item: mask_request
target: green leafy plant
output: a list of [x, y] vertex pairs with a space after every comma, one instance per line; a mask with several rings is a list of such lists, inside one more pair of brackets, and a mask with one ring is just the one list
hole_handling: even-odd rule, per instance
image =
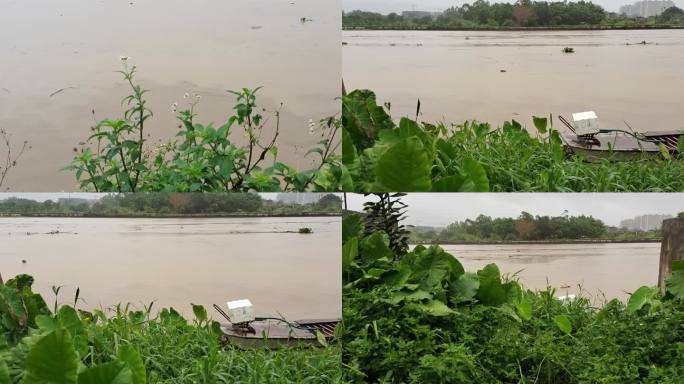
[[204, 307], [192, 304], [194, 319], [191, 324], [172, 308], [163, 308], [156, 314], [152, 312], [152, 303], [142, 310], [132, 310], [129, 305], [118, 305], [111, 309], [89, 312], [67, 305], [58, 306], [52, 314], [40, 296], [31, 291], [32, 276], [20, 275], [0, 286], [0, 328], [5, 336], [0, 338], [0, 383], [122, 384], [169, 383], [224, 383], [229, 382], [266, 383], [341, 383], [341, 373], [339, 365], [339, 347], [332, 345], [315, 349], [305, 346], [280, 349], [276, 351], [265, 349], [244, 350], [223, 341], [219, 323], [212, 320]]
[[378, 230], [369, 233], [364, 227], [364, 220], [356, 215], [349, 215], [343, 219], [343, 325], [341, 331], [342, 354], [345, 379], [350, 382], [391, 383], [569, 383], [680, 383], [684, 378], [684, 298], [678, 292], [684, 269], [677, 265], [668, 281], [668, 290], [664, 296], [655, 288], [642, 287], [631, 296], [627, 305], [615, 299], [597, 309], [587, 298], [558, 299], [553, 289], [528, 291], [516, 281], [503, 275], [495, 264], [488, 265], [476, 272], [466, 272], [457, 259], [438, 246], [417, 245], [400, 257], [396, 257], [386, 234]]
[[566, 152], [558, 131], [554, 129], [550, 118], [533, 117], [536, 132], [532, 134], [514, 119], [495, 129], [487, 123], [468, 122], [458, 125], [432, 124], [402, 117], [397, 124], [391, 119], [389, 105], [379, 106], [374, 93], [368, 90], [356, 90], [343, 97], [342, 119], [343, 151], [342, 162], [350, 172], [354, 191], [363, 193], [384, 191], [421, 192], [431, 191], [440, 192], [532, 191], [555, 192], [591, 191], [684, 191], [684, 162], [666, 152], [661, 156], [620, 162], [608, 157], [589, 164], [577, 155]]
[[[101, 120], [92, 128], [93, 132], [66, 169], [74, 172], [82, 190], [104, 192], [176, 191], [180, 192], [197, 191], [338, 191], [345, 184], [351, 185], [349, 175], [338, 156], [340, 123], [338, 118], [332, 117], [321, 120], [318, 124], [310, 122], [311, 134], [318, 133], [322, 140], [305, 154], [320, 156], [318, 164], [314, 169], [300, 171], [278, 160], [277, 140], [280, 134], [280, 109], [270, 112], [258, 106], [256, 94], [260, 88], [229, 91], [235, 98], [234, 113], [221, 125], [216, 127], [211, 123], [206, 125], [196, 122], [195, 108], [201, 96], [186, 94], [184, 98], [189, 99], [186, 109], [180, 109], [177, 102], [171, 107], [179, 122], [179, 130], [175, 139], [151, 149], [147, 144], [146, 124], [152, 115], [145, 98], [147, 91], [134, 81], [137, 68], [129, 65], [124, 57], [124, 69], [120, 72], [131, 88], [131, 94], [122, 100], [122, 105], [126, 108], [122, 118]], [[232, 131], [241, 131], [247, 144], [239, 145], [231, 139]]]

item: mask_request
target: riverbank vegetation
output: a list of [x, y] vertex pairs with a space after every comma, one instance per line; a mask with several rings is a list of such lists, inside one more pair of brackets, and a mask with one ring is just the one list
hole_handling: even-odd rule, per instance
[[386, 15], [358, 10], [343, 13], [343, 27], [347, 29], [432, 29], [437, 30], [460, 29], [553, 28], [625, 28], [684, 27], [684, 12], [675, 6], [665, 10], [661, 15], [647, 18], [630, 17], [605, 11], [602, 7], [587, 1], [563, 2], [531, 1], [527, 0], [510, 3], [491, 2], [484, 0], [478, 0], [470, 4], [451, 7], [443, 12], [434, 14], [427, 12], [406, 12], [402, 14], [392, 13]]
[[654, 287], [642, 287], [633, 293], [626, 304], [615, 299], [598, 305], [585, 298], [557, 299], [555, 290], [532, 291], [526, 289], [512, 277], [503, 275], [494, 263], [476, 272], [466, 272], [456, 257], [437, 246], [418, 246], [409, 252], [406, 229], [401, 224], [403, 209], [390, 209], [386, 199], [376, 203], [367, 203], [366, 209], [385, 213], [383, 220], [380, 215], [348, 215], [343, 224], [343, 319], [342, 336], [344, 375], [350, 382], [393, 383], [537, 383], [541, 384], [574, 383], [643, 383], [674, 384], [684, 382], [684, 264], [675, 263], [664, 294]]
[[608, 226], [601, 221], [590, 216], [570, 216], [566, 215], [558, 216], [535, 216], [523, 211], [517, 218], [493, 218], [482, 214], [473, 219], [469, 219], [452, 223], [442, 228], [416, 227], [411, 229], [411, 243], [488, 242], [542, 241], [585, 240], [635, 241], [644, 240], [659, 240], [661, 236], [660, 230], [638, 231]]
[[490, 124], [471, 121], [457, 124], [418, 122], [420, 102], [416, 111], [416, 119], [402, 117], [397, 124], [389, 115], [391, 104], [378, 105], [375, 94], [368, 90], [355, 90], [343, 97], [342, 119], [343, 129], [343, 163], [349, 171], [355, 192], [403, 191], [410, 192], [432, 191], [441, 192], [495, 191], [500, 192], [526, 191], [531, 192], [613, 191], [617, 192], [646, 191], [684, 191], [684, 161], [665, 153], [661, 156], [627, 161], [614, 161], [608, 158], [589, 163], [578, 156], [566, 151], [558, 131], [554, 129], [551, 117], [533, 117], [535, 133], [531, 133], [514, 119], [495, 129]]
[[154, 316], [151, 304], [143, 310], [134, 310], [122, 304], [108, 311], [98, 310], [91, 312], [77, 309], [78, 295], [74, 300], [74, 305], [58, 305], [56, 297], [54, 307], [50, 309], [42, 297], [32, 291], [33, 277], [20, 275], [0, 285], [0, 328], [3, 334], [0, 338], [0, 382], [34, 384], [52, 383], [69, 384], [222, 383], [341, 383], [340, 352], [338, 346], [304, 347], [289, 347], [277, 350], [260, 349], [243, 350], [222, 341], [219, 324], [211, 320], [204, 307], [193, 305], [194, 320], [189, 322], [172, 308], [164, 308]]
[[33, 216], [47, 215], [52, 216], [123, 216], [206, 215], [216, 216], [237, 214], [272, 215], [293, 215], [340, 214], [342, 207], [341, 197], [331, 194], [323, 195], [318, 201], [305, 204], [286, 203], [281, 201], [268, 200], [255, 193], [170, 193], [156, 192], [154, 193], [134, 193], [108, 194], [98, 199], [68, 198], [41, 202], [23, 198], [11, 198], [0, 200], [0, 215]]
[[[108, 192], [172, 191], [176, 192], [269, 191], [340, 191], [348, 176], [339, 161], [339, 119], [334, 116], [310, 123], [308, 129], [310, 133], [321, 136], [318, 145], [308, 150], [306, 156], [318, 156], [318, 166], [307, 170], [299, 170], [278, 160], [278, 138], [280, 134], [280, 109], [268, 111], [257, 104], [257, 93], [259, 88], [228, 92], [236, 99], [232, 114], [219, 126], [198, 123], [195, 108], [200, 101], [200, 95], [184, 95], [184, 105], [172, 104], [171, 109], [178, 119], [176, 138], [156, 145], [150, 145], [147, 130], [152, 114], [146, 99], [147, 91], [136, 82], [136, 67], [128, 65], [128, 57], [122, 57], [124, 69], [120, 72], [132, 91], [121, 101], [125, 110], [122, 117], [98, 121], [91, 129], [91, 134], [79, 148], [75, 148], [76, 155], [65, 170], [73, 171], [82, 191]], [[236, 134], [243, 137], [236, 139]]]

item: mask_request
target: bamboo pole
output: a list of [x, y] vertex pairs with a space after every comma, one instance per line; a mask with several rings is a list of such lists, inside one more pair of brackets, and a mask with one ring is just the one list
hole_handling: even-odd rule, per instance
[[684, 260], [684, 218], [675, 218], [662, 221], [662, 238], [660, 259], [658, 285], [663, 293], [665, 289], [665, 279], [671, 274], [673, 261]]

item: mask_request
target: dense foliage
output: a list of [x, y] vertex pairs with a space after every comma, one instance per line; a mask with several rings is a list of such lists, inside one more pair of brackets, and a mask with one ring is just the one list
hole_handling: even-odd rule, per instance
[[54, 312], [50, 310], [41, 296], [31, 292], [33, 280], [30, 276], [21, 275], [0, 285], [0, 329], [4, 335], [0, 339], [0, 383], [43, 384], [47, 383], [64, 384], [225, 383], [334, 383], [341, 381], [339, 348], [335, 347], [314, 349], [310, 347], [288, 348], [274, 351], [265, 349], [245, 350], [222, 343], [219, 324], [211, 320], [202, 306], [193, 305], [194, 321], [190, 324], [174, 308], [162, 309], [157, 316], [152, 316], [152, 304], [143, 311], [129, 310], [128, 306], [116, 306], [113, 316], [108, 316], [102, 311], [86, 312], [67, 305], [59, 307], [55, 304]]
[[519, 0], [514, 3], [498, 2], [491, 2], [484, 0], [477, 0], [472, 3], [452, 7], [439, 14], [431, 14], [427, 12], [411, 12], [382, 14], [357, 10], [343, 13], [343, 27], [348, 28], [413, 29], [436, 29], [521, 28], [595, 27], [606, 27], [655, 26], [684, 25], [684, 18], [679, 8], [673, 7], [666, 10], [659, 16], [646, 19], [608, 13], [600, 6], [588, 1], [541, 1]]
[[259, 194], [253, 193], [175, 193], [151, 192], [149, 193], [126, 193], [106, 195], [97, 200], [93, 199], [69, 198], [39, 202], [34, 200], [22, 198], [8, 198], [0, 201], [0, 214], [17, 215], [76, 215], [91, 216], [156, 214], [160, 215], [171, 214], [200, 214], [215, 215], [237, 213], [274, 214], [323, 213], [333, 213], [341, 211], [341, 198], [333, 194], [326, 194], [317, 202], [306, 204], [292, 204], [263, 199]]
[[343, 162], [352, 177], [354, 192], [402, 191], [407, 192], [433, 191], [437, 192], [480, 191], [620, 191], [684, 191], [684, 162], [665, 154], [661, 157], [619, 162], [608, 159], [588, 163], [578, 156], [566, 152], [558, 131], [554, 130], [549, 118], [533, 118], [537, 134], [531, 134], [515, 120], [503, 124], [500, 128], [494, 129], [487, 123], [467, 122], [461, 125], [430, 124], [404, 117], [396, 124], [389, 115], [389, 104], [382, 106], [377, 105], [375, 94], [368, 90], [356, 90], [343, 97], [342, 122], [343, 126]]
[[667, 293], [663, 296], [657, 288], [643, 287], [634, 292], [626, 305], [616, 299], [597, 309], [585, 298], [558, 300], [553, 289], [534, 293], [502, 275], [496, 265], [490, 264], [475, 273], [465, 271], [456, 258], [437, 246], [418, 246], [403, 255], [393, 255], [386, 233], [377, 232], [366, 236], [360, 216], [350, 215], [344, 219], [343, 252], [343, 324], [342, 335], [344, 374], [347, 380], [355, 382], [410, 383], [534, 383], [546, 384], [603, 383], [680, 383], [684, 381], [684, 263], [675, 265], [673, 274], [667, 281]]
[[579, 216], [535, 216], [523, 211], [518, 218], [494, 218], [484, 215], [480, 215], [473, 220], [468, 219], [464, 221], [451, 223], [439, 233], [437, 240], [542, 240], [565, 239], [581, 239], [585, 238], [596, 239], [603, 237], [607, 232], [607, 226], [601, 221], [590, 216], [583, 215]]
[[[259, 88], [253, 90], [245, 88], [238, 92], [228, 91], [235, 96], [234, 113], [219, 127], [197, 123], [194, 109], [200, 99], [199, 95], [184, 95], [189, 100], [186, 109], [179, 109], [177, 102], [171, 107], [179, 122], [177, 138], [150, 149], [145, 127], [152, 114], [145, 98], [147, 91], [135, 82], [136, 66], [128, 67], [127, 58], [122, 58], [124, 68], [121, 72], [133, 92], [122, 100], [122, 105], [127, 108], [121, 118], [101, 120], [92, 129], [92, 134], [77, 152], [72, 162], [66, 169], [74, 172], [81, 189], [86, 191], [111, 192], [171, 191], [175, 192], [268, 191], [292, 190], [297, 191], [339, 191], [347, 175], [339, 161], [339, 119], [332, 117], [321, 120], [318, 125], [311, 121], [309, 129], [312, 134], [319, 134], [321, 139], [316, 147], [310, 149], [306, 154], [320, 156], [319, 165], [313, 169], [301, 171], [278, 161], [277, 139], [280, 134], [280, 110], [269, 112], [257, 105], [256, 94]], [[230, 138], [235, 130], [239, 130], [247, 142], [242, 146]]]

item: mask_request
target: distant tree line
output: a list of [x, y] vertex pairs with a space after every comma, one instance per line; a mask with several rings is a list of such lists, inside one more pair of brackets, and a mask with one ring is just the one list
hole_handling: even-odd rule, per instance
[[318, 202], [302, 205], [285, 203], [263, 199], [260, 195], [251, 193], [126, 193], [106, 195], [98, 200], [92, 200], [76, 198], [69, 199], [49, 200], [42, 202], [29, 199], [17, 198], [10, 198], [0, 201], [0, 215], [38, 215], [42, 214], [57, 215], [75, 215], [96, 216], [150, 214], [205, 214], [256, 213], [293, 214], [311, 212], [341, 212], [341, 198], [333, 194], [324, 195]]
[[370, 28], [414, 28], [418, 29], [524, 27], [570, 27], [593, 26], [627, 26], [635, 24], [684, 24], [683, 11], [676, 7], [669, 8], [660, 16], [647, 19], [630, 18], [607, 12], [600, 6], [587, 1], [567, 2], [556, 2], [521, 0], [514, 3], [501, 3], [478, 0], [470, 4], [452, 7], [438, 15], [433, 15], [410, 12], [406, 14], [391, 13], [387, 15], [357, 10], [343, 13], [343, 26], [349, 28], [357, 27]]
[[414, 231], [414, 240], [427, 241], [431, 240], [440, 241], [520, 241], [553, 240], [598, 239], [604, 238], [610, 230], [602, 221], [589, 216], [535, 216], [523, 211], [517, 218], [494, 218], [484, 215], [480, 215], [475, 219], [455, 222], [440, 231]]

